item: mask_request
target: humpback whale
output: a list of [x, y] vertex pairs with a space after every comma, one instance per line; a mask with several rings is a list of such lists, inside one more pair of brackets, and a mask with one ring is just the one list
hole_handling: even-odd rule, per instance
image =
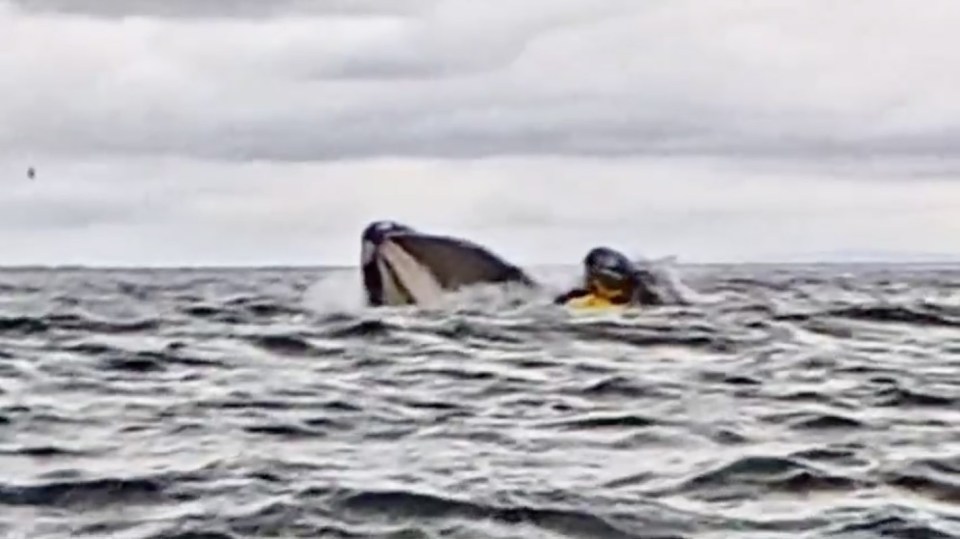
[[382, 220], [369, 223], [362, 233], [361, 269], [367, 304], [371, 306], [428, 305], [434, 304], [447, 292], [454, 291], [466, 286], [485, 283], [515, 283], [532, 287], [537, 285], [524, 271], [486, 248], [464, 239], [422, 232], [404, 224], [388, 220]]

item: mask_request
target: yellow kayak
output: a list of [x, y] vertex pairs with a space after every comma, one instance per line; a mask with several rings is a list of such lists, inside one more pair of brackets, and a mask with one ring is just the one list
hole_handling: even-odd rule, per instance
[[623, 305], [615, 304], [608, 299], [592, 294], [586, 294], [586, 295], [570, 299], [564, 304], [566, 307], [578, 310], [609, 310], [613, 309], [620, 310], [625, 310], [628, 305]]

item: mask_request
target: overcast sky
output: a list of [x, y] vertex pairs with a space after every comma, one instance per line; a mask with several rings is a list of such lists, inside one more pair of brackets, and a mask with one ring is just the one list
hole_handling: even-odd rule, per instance
[[695, 0], [279, 0], [0, 0], [0, 264], [355, 264], [359, 255], [358, 234], [369, 219], [393, 218], [430, 231], [458, 234], [479, 241], [519, 263], [577, 262], [590, 247], [603, 243], [637, 254], [695, 261], [826, 259], [881, 257], [902, 260], [960, 255], [960, 3], [955, 0]]

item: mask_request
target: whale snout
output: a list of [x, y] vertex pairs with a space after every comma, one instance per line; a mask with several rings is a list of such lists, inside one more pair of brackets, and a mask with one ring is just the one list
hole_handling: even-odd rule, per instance
[[390, 236], [399, 233], [406, 233], [413, 232], [412, 228], [397, 222], [388, 220], [376, 221], [368, 225], [364, 230], [362, 235], [363, 241], [368, 241], [377, 247]]
[[415, 231], [410, 227], [392, 220], [381, 220], [370, 223], [364, 230], [362, 234], [362, 243], [361, 264], [365, 266], [373, 263], [380, 248], [388, 238], [396, 234], [409, 233]]

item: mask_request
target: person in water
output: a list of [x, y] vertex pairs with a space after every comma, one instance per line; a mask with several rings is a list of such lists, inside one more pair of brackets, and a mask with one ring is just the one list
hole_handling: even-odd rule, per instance
[[622, 306], [634, 304], [645, 305], [657, 305], [662, 303], [659, 298], [653, 291], [653, 275], [639, 268], [620, 252], [607, 247], [598, 247], [591, 250], [583, 260], [584, 270], [583, 284], [555, 298], [554, 303], [563, 305], [574, 304], [591, 306], [604, 305], [613, 305]]

